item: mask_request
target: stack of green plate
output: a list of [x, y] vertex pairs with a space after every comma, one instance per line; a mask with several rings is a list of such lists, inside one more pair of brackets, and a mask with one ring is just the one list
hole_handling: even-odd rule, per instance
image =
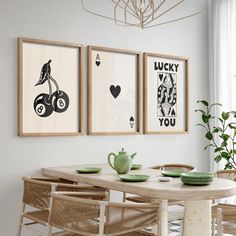
[[196, 185], [200, 186], [202, 185], [206, 185], [210, 184], [213, 180], [213, 175], [212, 173], [204, 172], [187, 172], [189, 173], [185, 173], [181, 174], [181, 180], [184, 184], [189, 185]]

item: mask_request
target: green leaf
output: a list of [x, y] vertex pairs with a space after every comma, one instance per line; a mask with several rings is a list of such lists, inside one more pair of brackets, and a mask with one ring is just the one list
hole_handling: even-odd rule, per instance
[[204, 100], [200, 100], [202, 101], [197, 101], [197, 103], [201, 103], [205, 106], [209, 106], [208, 102]]
[[228, 141], [228, 140], [230, 136], [228, 134], [224, 134], [220, 136], [224, 141]]
[[221, 116], [223, 119], [224, 120], [228, 120], [230, 116], [230, 113], [228, 112], [222, 112]]
[[231, 123], [227, 125], [232, 129], [236, 129], [236, 125], [235, 127], [236, 123], [235, 122], [231, 122]]
[[204, 149], [205, 151], [208, 147], [212, 147], [210, 146], [214, 147], [214, 145], [212, 144], [210, 144], [206, 146], [205, 145]]
[[233, 150], [233, 153], [236, 154], [236, 150]]
[[214, 126], [213, 128], [218, 130], [222, 132], [223, 132], [223, 129], [220, 127], [216, 127]]
[[228, 153], [226, 152], [221, 152], [221, 157], [226, 158], [224, 159], [228, 159], [230, 157]]
[[220, 155], [216, 156], [214, 159], [218, 164], [220, 162], [222, 158], [221, 157]]
[[223, 150], [225, 149], [221, 147], [217, 147], [215, 150], [215, 152], [218, 152]]
[[233, 168], [232, 165], [233, 164], [227, 163], [224, 168], [225, 170], [228, 169], [232, 169]]
[[207, 115], [203, 114], [202, 115], [202, 120], [204, 123], [208, 123], [209, 119]]
[[202, 114], [206, 114], [206, 112], [200, 109], [196, 109], [198, 110], [195, 110], [195, 112], [201, 112]]
[[196, 124], [196, 126], [200, 126], [206, 129], [208, 128], [202, 124]]
[[213, 136], [211, 132], [207, 132], [205, 136], [208, 140], [213, 140]]
[[222, 106], [222, 104], [218, 103], [214, 103], [210, 106], [209, 111], [210, 111], [213, 106]]
[[213, 133], [216, 133], [220, 131], [220, 128], [216, 127], [213, 129]]
[[223, 119], [219, 118], [217, 118], [222, 124], [224, 122]]
[[221, 144], [221, 147], [223, 147], [227, 146], [227, 142], [225, 141], [224, 140]]
[[236, 111], [231, 111], [229, 112], [235, 116], [236, 115]]

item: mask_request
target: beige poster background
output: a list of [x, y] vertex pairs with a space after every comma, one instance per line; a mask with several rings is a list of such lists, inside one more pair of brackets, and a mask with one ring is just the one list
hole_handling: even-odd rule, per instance
[[[23, 94], [23, 132], [28, 133], [43, 133], [66, 132], [77, 132], [79, 129], [79, 51], [77, 48], [58, 46], [54, 46], [24, 42], [23, 45]], [[33, 106], [35, 98], [42, 93], [49, 93], [48, 83], [46, 82], [41, 85], [35, 86], [40, 77], [42, 66], [51, 59], [51, 75], [58, 83], [60, 90], [66, 92], [69, 97], [69, 107], [65, 112], [61, 113], [53, 112], [49, 117], [41, 117], [36, 114]], [[53, 92], [56, 91], [55, 85], [52, 83]]]
[[[185, 111], [186, 103], [186, 93], [185, 95], [186, 87], [186, 67], [185, 62], [181, 60], [161, 58], [149, 56], [147, 58], [147, 130], [155, 132], [156, 131], [185, 131], [185, 125], [186, 119], [185, 121], [186, 109]], [[175, 126], [168, 125], [168, 126], [164, 125], [164, 120], [162, 122], [162, 127], [159, 119], [166, 119], [158, 115], [157, 108], [158, 104], [157, 103], [157, 90], [160, 83], [158, 79], [158, 73], [173, 73], [175, 78], [176, 78], [177, 90], [176, 118], [171, 118], [175, 120]], [[167, 63], [167, 67], [162, 70], [155, 70], [154, 63], [156, 62]], [[174, 64], [179, 66], [177, 72], [169, 70], [169, 64]], [[175, 70], [175, 66], [171, 67]], [[171, 119], [169, 116], [168, 119]]]
[[[137, 56], [135, 55], [119, 53], [108, 52], [93, 50], [92, 53], [92, 132], [136, 132], [137, 122], [137, 82]], [[121, 91], [115, 99], [110, 92], [110, 87], [112, 85], [116, 88], [120, 85]], [[131, 116], [134, 116], [133, 128], [131, 128], [130, 121]], [[96, 59], [97, 55], [100, 59], [100, 65], [96, 66]]]

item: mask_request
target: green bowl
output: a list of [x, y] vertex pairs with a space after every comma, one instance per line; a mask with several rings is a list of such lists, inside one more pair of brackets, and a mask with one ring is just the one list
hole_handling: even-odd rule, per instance
[[212, 173], [206, 172], [185, 172], [187, 173], [182, 173], [181, 176], [182, 178], [189, 179], [199, 179], [197, 180], [204, 179], [213, 179], [214, 175]]
[[184, 182], [204, 182], [202, 183], [207, 182], [212, 182], [213, 180], [213, 178], [198, 179], [185, 178], [181, 177], [181, 181]]
[[128, 174], [122, 174], [124, 175], [120, 175], [120, 179], [123, 181], [128, 182], [143, 182], [147, 180], [150, 176], [146, 175], [142, 175]]
[[102, 169], [103, 168], [95, 167], [82, 167], [75, 170], [79, 173], [89, 174], [92, 173], [99, 173]]
[[182, 175], [180, 174], [186, 173], [184, 171], [180, 170], [165, 170], [167, 171], [163, 171], [161, 172], [163, 176], [172, 177], [179, 177]]
[[205, 172], [187, 172], [189, 173], [185, 173], [181, 174], [181, 181], [186, 185], [194, 185], [198, 186], [209, 185], [213, 180], [213, 176], [215, 176], [211, 173]]
[[197, 181], [192, 181], [194, 182], [190, 181], [185, 181], [181, 179], [183, 183], [183, 184], [188, 185], [201, 186], [208, 185], [213, 181], [207, 181], [203, 182], [205, 181], [199, 181], [201, 182]]
[[136, 170], [141, 168], [143, 166], [140, 164], [132, 164], [131, 170]]

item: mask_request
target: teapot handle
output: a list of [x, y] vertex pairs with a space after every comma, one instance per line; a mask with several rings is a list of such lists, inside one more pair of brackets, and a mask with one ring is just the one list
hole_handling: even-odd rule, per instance
[[114, 166], [111, 164], [111, 161], [110, 159], [113, 155], [114, 157], [114, 159], [116, 155], [114, 153], [110, 153], [108, 156], [108, 162], [111, 167], [115, 170]]

